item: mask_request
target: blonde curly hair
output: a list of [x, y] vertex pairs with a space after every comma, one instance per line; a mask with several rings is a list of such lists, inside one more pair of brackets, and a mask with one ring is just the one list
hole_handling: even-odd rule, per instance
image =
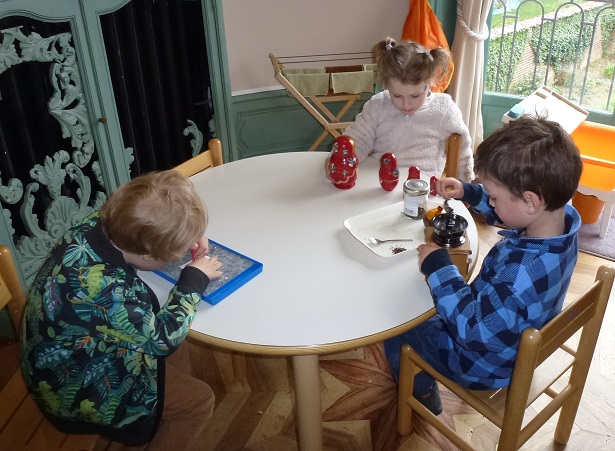
[[136, 178], [120, 186], [103, 205], [100, 211], [101, 224], [106, 235], [120, 250], [140, 255], [148, 255], [160, 261], [178, 261], [192, 244], [204, 235], [208, 222], [208, 213], [206, 207], [189, 179], [173, 170], [148, 173]]

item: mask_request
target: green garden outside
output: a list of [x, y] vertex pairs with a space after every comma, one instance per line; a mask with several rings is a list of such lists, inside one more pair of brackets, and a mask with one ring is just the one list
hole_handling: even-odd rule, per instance
[[615, 1], [515, 0], [495, 0], [492, 21], [486, 75], [486, 91], [526, 96], [542, 85], [546, 85], [583, 107], [612, 114], [615, 110], [614, 74], [615, 60]]

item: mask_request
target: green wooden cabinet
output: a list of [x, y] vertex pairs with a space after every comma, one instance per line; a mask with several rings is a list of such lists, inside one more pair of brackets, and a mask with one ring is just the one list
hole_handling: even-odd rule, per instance
[[[100, 18], [126, 6], [131, 0], [0, 0], [0, 136], [3, 153], [0, 157], [0, 242], [11, 247], [24, 284], [28, 285], [56, 242], [70, 226], [100, 207], [110, 193], [131, 178], [131, 164], [136, 156], [134, 150], [125, 144], [113, 88]], [[230, 84], [228, 78], [220, 0], [200, 0], [208, 53], [216, 134], [225, 143], [226, 159], [231, 160], [234, 138], [234, 124], [230, 119]], [[192, 125], [187, 125], [185, 132], [187, 142], [199, 133]]]

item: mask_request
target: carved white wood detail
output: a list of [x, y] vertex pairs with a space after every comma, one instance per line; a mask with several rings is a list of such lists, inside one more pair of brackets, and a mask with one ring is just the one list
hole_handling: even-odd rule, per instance
[[192, 156], [194, 157], [198, 155], [203, 149], [203, 133], [200, 131], [195, 123], [189, 119], [187, 119], [188, 125], [183, 131], [183, 135], [186, 136], [191, 135], [193, 138], [189, 141], [192, 149]]
[[[95, 148], [87, 113], [80, 76], [70, 33], [62, 33], [44, 38], [35, 32], [25, 36], [19, 26], [0, 31], [2, 35], [2, 42], [0, 46], [0, 74], [18, 64], [29, 62], [50, 62], [50, 81], [54, 91], [48, 102], [49, 113], [60, 125], [63, 137], [71, 140], [72, 151], [60, 150], [45, 158], [43, 164], [36, 164], [30, 171], [31, 181], [27, 182], [14, 178], [5, 183], [0, 175], [0, 201], [10, 204], [20, 204], [20, 216], [29, 235], [17, 237], [15, 248], [24, 278], [29, 281], [41, 265], [55, 243], [72, 225], [100, 207], [106, 198], [98, 161], [91, 162], [98, 186], [93, 191], [90, 180], [82, 171], [91, 161]], [[51, 200], [41, 221], [34, 212], [35, 192], [43, 189], [47, 191], [47, 195]], [[62, 194], [64, 185], [71, 182], [78, 186], [74, 198]], [[15, 233], [10, 212], [3, 208], [4, 218]]]

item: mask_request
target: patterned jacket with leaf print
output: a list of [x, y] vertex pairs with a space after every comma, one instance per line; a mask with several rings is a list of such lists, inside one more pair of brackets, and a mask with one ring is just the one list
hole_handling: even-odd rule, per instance
[[186, 336], [209, 278], [197, 268], [187, 267], [183, 270], [164, 307], [160, 308], [156, 295], [138, 276], [135, 267], [126, 263], [121, 252], [115, 248], [105, 235], [99, 222], [98, 213], [94, 213], [64, 235], [40, 270], [30, 290], [21, 330], [21, 353], [22, 369], [27, 386], [47, 418], [60, 430], [72, 433], [95, 433], [133, 446], [148, 442], [156, 431], [164, 403], [164, 358], [176, 350]]

